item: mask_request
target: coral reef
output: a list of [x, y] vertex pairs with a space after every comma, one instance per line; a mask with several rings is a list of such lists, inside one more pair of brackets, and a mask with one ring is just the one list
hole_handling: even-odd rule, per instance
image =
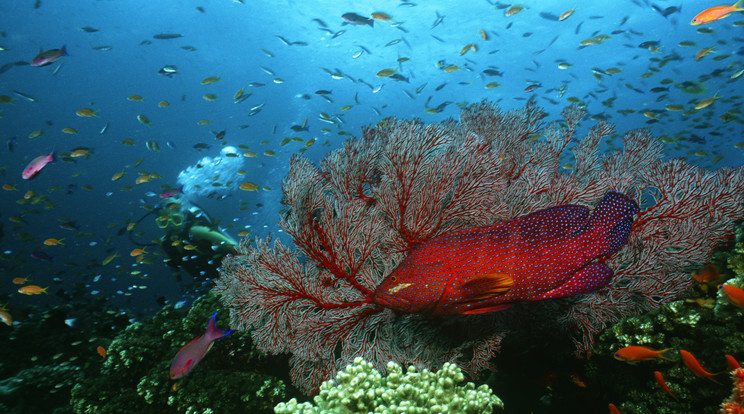
[[[42, 412], [53, 407], [63, 407], [67, 401], [70, 390], [76, 382], [81, 370], [79, 367], [65, 363], [66, 364], [36, 366], [22, 370], [14, 376], [0, 381], [0, 400], [5, 407], [2, 411], [6, 413], [23, 412]], [[33, 396], [44, 395], [43, 402]], [[70, 411], [63, 409], [54, 410], [59, 413]], [[12, 410], [6, 407], [13, 407]]]
[[91, 301], [90, 303], [73, 305], [67, 304], [46, 310], [33, 305], [15, 306], [12, 311], [16, 320], [12, 326], [0, 325], [0, 351], [4, 356], [0, 361], [0, 407], [8, 414], [38, 412], [63, 414], [72, 412], [69, 406], [71, 388], [82, 378], [95, 372], [101, 361], [100, 357], [95, 351], [96, 345], [106, 345], [115, 331], [128, 325], [128, 315], [122, 312], [116, 312], [104, 304]]
[[170, 380], [168, 374], [170, 364], [177, 351], [194, 337], [203, 334], [208, 320], [215, 311], [219, 311], [217, 322], [218, 326], [224, 323], [220, 316], [226, 314], [212, 294], [196, 300], [190, 311], [176, 309], [170, 305], [166, 306], [155, 316], [145, 321], [132, 324], [111, 342], [100, 375], [83, 379], [73, 388], [71, 403], [76, 413], [115, 413], [128, 412], [151, 413], [266, 412], [270, 412], [272, 407], [293, 393], [286, 389], [284, 381], [271, 374], [272, 369], [265, 356], [252, 349], [249, 335], [235, 332], [217, 342], [192, 373], [176, 382]]
[[[707, 172], [677, 159], [663, 161], [661, 144], [645, 130], [630, 131], [623, 136], [624, 149], [600, 154], [600, 143], [613, 135], [614, 127], [604, 121], [589, 129], [586, 138], [575, 140], [576, 129], [585, 112], [574, 106], [561, 112], [565, 122], [543, 125], [544, 113], [531, 101], [522, 110], [503, 112], [487, 101], [464, 108], [459, 120], [426, 125], [417, 120], [405, 121], [387, 118], [326, 156], [317, 167], [300, 155], [293, 158], [282, 188], [285, 206], [279, 226], [293, 239], [296, 250], [277, 240], [243, 240], [236, 254], [226, 259], [215, 289], [231, 311], [231, 328], [249, 331], [258, 349], [271, 354], [291, 353], [291, 381], [308, 394], [358, 356], [362, 356], [384, 373], [387, 361], [433, 369], [453, 361], [470, 376], [494, 367], [493, 360], [508, 332], [532, 329], [536, 335], [530, 341], [543, 340], [545, 331], [571, 336], [577, 355], [590, 352], [597, 334], [620, 319], [655, 309], [684, 296], [695, 286], [687, 271], [705, 262], [713, 248], [731, 234], [733, 221], [744, 217], [744, 168]], [[430, 318], [422, 315], [400, 314], [372, 303], [371, 295], [382, 279], [390, 274], [412, 248], [446, 232], [491, 224], [551, 206], [566, 204], [591, 206], [610, 189], [630, 195], [642, 208], [626, 246], [605, 262], [615, 273], [609, 285], [581, 297], [518, 304], [507, 311], [467, 317]], [[561, 168], [569, 159], [569, 147], [576, 159], [569, 169]]]
[[[727, 387], [696, 376], [680, 362], [659, 360], [642, 362], [635, 365], [625, 364], [610, 358], [617, 349], [631, 345], [644, 345], [656, 349], [673, 348], [672, 356], [679, 360], [678, 350], [686, 350], [692, 353], [707, 370], [719, 374], [714, 377], [717, 381], [728, 385], [727, 370], [724, 355], [729, 354], [740, 360], [744, 360], [744, 310], [731, 303], [715, 289], [715, 284], [724, 282], [741, 287], [744, 282], [744, 224], [736, 228], [736, 238], [733, 244], [722, 247], [713, 254], [711, 262], [721, 269], [722, 280], [699, 285], [686, 300], [675, 301], [649, 313], [625, 319], [605, 331], [600, 337], [589, 368], [591, 381], [608, 390], [614, 395], [614, 401], [622, 413], [644, 413], [715, 412], [728, 391]], [[674, 396], [667, 395], [655, 381], [653, 374], [655, 370], [660, 371]]]
[[464, 375], [456, 365], [447, 363], [436, 373], [425, 370], [419, 373], [412, 365], [405, 374], [400, 366], [392, 362], [387, 363], [388, 375], [384, 377], [375, 369], [374, 365], [358, 357], [351, 364], [337, 374], [335, 380], [325, 381], [320, 387], [320, 392], [313, 400], [315, 405], [307, 402], [299, 404], [295, 399], [279, 404], [275, 407], [275, 413], [279, 414], [364, 413], [389, 413], [400, 412], [425, 414], [434, 413], [446, 413], [481, 414], [504, 410], [500, 399], [485, 385], [476, 388], [472, 381], [460, 386], [464, 379]]

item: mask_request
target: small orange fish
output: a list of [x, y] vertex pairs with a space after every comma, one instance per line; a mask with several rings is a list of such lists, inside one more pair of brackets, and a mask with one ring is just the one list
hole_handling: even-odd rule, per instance
[[702, 100], [695, 105], [695, 110], [699, 110], [707, 107], [714, 103], [715, 100], [719, 99], [718, 96], [718, 92], [716, 92], [716, 93], [713, 97]]
[[713, 51], [714, 47], [710, 47], [708, 48], [704, 48], [699, 50], [696, 54], [694, 58], [697, 61], [701, 60], [704, 57], [708, 54]]
[[471, 43], [464, 46], [459, 53], [460, 57], [469, 51], [477, 51], [477, 47], [476, 45]]
[[559, 21], [562, 21], [566, 19], [572, 15], [575, 11], [577, 9], [570, 9], [572, 10], [568, 10], [562, 13], [558, 18]]
[[723, 294], [731, 303], [736, 305], [743, 309], [744, 309], [744, 290], [727, 284], [723, 284], [719, 286], [719, 288]]
[[106, 358], [107, 354], [107, 353], [106, 349], [101, 346], [96, 347], [96, 351], [102, 358]]
[[18, 285], [26, 283], [29, 279], [27, 278], [17, 277], [12, 280], [13, 285], [14, 284], [16, 284]]
[[739, 363], [733, 356], [729, 355], [725, 355], [726, 360], [729, 371], [733, 371], [742, 367]]
[[[712, 309], [715, 307], [716, 300], [711, 298], [697, 298], [691, 299], [689, 298], [684, 300], [687, 303], [695, 303], [699, 306], [703, 308]], [[702, 284], [701, 288], [707, 288], [707, 286]], [[705, 290], [707, 289], [702, 289]]]
[[671, 390], [666, 384], [662, 375], [660, 371], [654, 371], [654, 376], [657, 382], [660, 386], [664, 392], [665, 392], [676, 399], [677, 399], [676, 395], [673, 394]]
[[371, 16], [374, 20], [383, 21], [389, 21], [393, 18], [392, 17], [385, 13], [381, 12], [376, 12], [371, 14]]
[[621, 414], [619, 410], [617, 408], [613, 403], [609, 403], [608, 406], [609, 412], [612, 414]]
[[581, 377], [578, 373], [574, 372], [573, 372], [569, 374], [569, 375], [571, 382], [572, 382], [576, 385], [581, 388], [586, 388], [586, 384], [585, 383], [581, 378]]
[[119, 253], [117, 252], [114, 253], [108, 256], [102, 261], [102, 265], [105, 266], [107, 265], [116, 258], [119, 257]]
[[65, 244], [61, 241], [65, 239], [47, 238], [43, 243], [48, 246], [64, 245]]
[[627, 362], [632, 364], [641, 361], [656, 358], [671, 360], [667, 355], [667, 354], [670, 349], [666, 349], [658, 351], [644, 346], [629, 346], [619, 350], [614, 354], [614, 358], [618, 360]]
[[76, 115], [80, 117], [98, 117], [97, 112], [99, 112], [88, 108], [83, 108], [76, 111]]
[[0, 310], [0, 321], [8, 326], [12, 326], [12, 316], [8, 312], [4, 310]]
[[73, 151], [70, 154], [71, 157], [76, 158], [83, 157], [87, 158], [91, 155], [91, 151], [87, 149], [78, 149]]
[[692, 276], [697, 282], [702, 284], [712, 282], [717, 280], [721, 278], [721, 277], [716, 266], [712, 264], [706, 264], [700, 268], [697, 272], [693, 273]]
[[508, 8], [506, 12], [505, 11], [505, 16], [507, 16], [507, 17], [515, 15], [522, 11], [524, 8], [524, 6], [518, 5]]
[[48, 287], [44, 288], [39, 287], [41, 286], [35, 285], [27, 285], [18, 289], [18, 293], [21, 293], [27, 295], [35, 295], [43, 293], [45, 294], [49, 293], [47, 291]]
[[705, 370], [693, 355], [689, 352], [684, 350], [680, 350], [680, 356], [683, 362], [688, 368], [693, 373], [698, 376], [707, 378], [714, 382], [721, 384], [717, 381], [712, 377], [718, 374], [713, 374]]
[[134, 257], [139, 256], [147, 252], [142, 248], [137, 248], [135, 249], [134, 249], [130, 252], [130, 256]]
[[112, 176], [111, 181], [116, 181], [120, 179], [125, 173], [125, 171], [122, 171], [117, 173]]
[[722, 5], [711, 7], [701, 12], [692, 19], [690, 23], [692, 25], [698, 25], [707, 24], [727, 17], [730, 13], [744, 10], [744, 8], [740, 8], [742, 0], [740, 0], [730, 6]]

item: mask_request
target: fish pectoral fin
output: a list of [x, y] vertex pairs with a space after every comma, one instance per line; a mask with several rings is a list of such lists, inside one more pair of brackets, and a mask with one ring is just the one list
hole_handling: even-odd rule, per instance
[[463, 283], [461, 287], [463, 291], [463, 299], [468, 302], [485, 300], [506, 294], [510, 290], [514, 283], [514, 279], [510, 275], [502, 273], [486, 273], [472, 278]]

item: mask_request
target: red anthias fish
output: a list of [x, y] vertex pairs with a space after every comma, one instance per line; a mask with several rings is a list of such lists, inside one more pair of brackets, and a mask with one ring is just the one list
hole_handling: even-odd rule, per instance
[[623, 194], [614, 191], [605, 194], [592, 213], [588, 208], [577, 205], [562, 205], [541, 210], [507, 221], [490, 226], [467, 229], [438, 236], [414, 248], [390, 275], [385, 278], [375, 290], [372, 302], [403, 312], [434, 315], [476, 314], [508, 309], [514, 302], [535, 301], [580, 295], [592, 292], [608, 284], [614, 272], [604, 264], [604, 260], [624, 246], [630, 234], [633, 218], [640, 210], [635, 202]]

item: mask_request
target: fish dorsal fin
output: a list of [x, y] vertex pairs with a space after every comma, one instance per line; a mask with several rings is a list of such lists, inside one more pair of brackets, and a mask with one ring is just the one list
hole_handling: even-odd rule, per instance
[[486, 273], [481, 275], [473, 277], [463, 283], [461, 287], [464, 292], [462, 297], [467, 301], [477, 301], [489, 299], [506, 294], [510, 290], [514, 283], [514, 279], [510, 275], [503, 273]]

